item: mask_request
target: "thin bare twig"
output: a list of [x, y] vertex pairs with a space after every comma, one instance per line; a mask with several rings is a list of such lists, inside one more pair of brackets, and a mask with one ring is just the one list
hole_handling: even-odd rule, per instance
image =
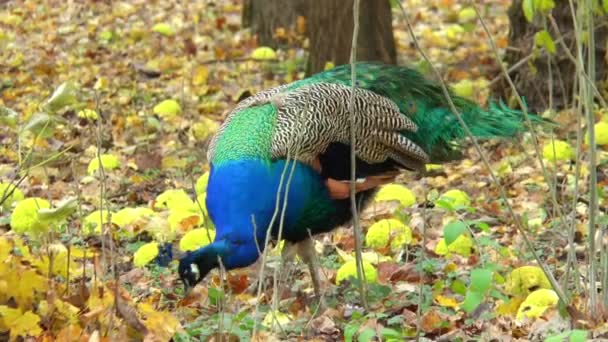
[[351, 71], [351, 92], [349, 100], [350, 124], [350, 197], [353, 227], [355, 240], [355, 251], [357, 271], [357, 275], [359, 282], [359, 289], [363, 305], [367, 310], [369, 306], [367, 302], [365, 274], [363, 271], [362, 246], [361, 230], [358, 217], [358, 212], [356, 200], [356, 150], [355, 146], [356, 142], [356, 129], [354, 109], [354, 104], [356, 84], [356, 54], [359, 29], [359, 18], [360, 0], [354, 0], [353, 5], [353, 22], [354, 22], [350, 57]]

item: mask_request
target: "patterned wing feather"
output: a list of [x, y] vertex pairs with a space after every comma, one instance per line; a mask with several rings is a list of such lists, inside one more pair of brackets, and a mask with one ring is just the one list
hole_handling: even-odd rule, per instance
[[[278, 113], [276, 127], [271, 146], [271, 153], [274, 158], [284, 157], [288, 155], [305, 162], [310, 162], [327, 148], [330, 143], [337, 142], [348, 144], [350, 140], [349, 126], [350, 120], [349, 101], [352, 89], [346, 85], [331, 83], [315, 83], [284, 93], [277, 92], [270, 99]], [[418, 169], [428, 162], [428, 156], [422, 149], [404, 136], [403, 131], [416, 132], [417, 127], [409, 118], [401, 113], [397, 105], [389, 99], [368, 90], [356, 87], [354, 102], [356, 137], [355, 149], [358, 157], [369, 163], [380, 163], [393, 156], [400, 157], [394, 160], [411, 169]]]

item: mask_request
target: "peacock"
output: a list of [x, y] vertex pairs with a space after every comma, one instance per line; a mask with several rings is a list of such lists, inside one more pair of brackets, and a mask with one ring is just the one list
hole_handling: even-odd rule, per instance
[[[231, 111], [210, 142], [207, 154], [210, 164], [206, 203], [208, 213], [216, 228], [215, 241], [182, 257], [177, 271], [186, 289], [193, 287], [221, 263], [227, 270], [249, 266], [258, 260], [265, 247], [267, 233], [277, 240], [280, 225], [287, 253], [297, 254], [309, 267], [315, 293], [320, 294], [319, 274], [311, 237], [331, 230], [350, 221], [352, 217], [349, 195], [350, 177], [350, 127], [351, 65], [343, 65], [292, 83], [265, 90], [243, 100]], [[364, 206], [373, 196], [378, 187], [393, 180], [401, 170], [422, 170], [428, 162], [438, 163], [458, 158], [465, 133], [448, 107], [441, 86], [409, 67], [359, 62], [355, 67], [356, 81], [354, 96], [356, 171], [356, 201]], [[492, 103], [484, 110], [471, 100], [451, 94], [451, 99], [476, 138], [511, 137], [525, 130], [522, 112], [508, 108], [502, 102]], [[543, 120], [532, 114], [533, 121]]]

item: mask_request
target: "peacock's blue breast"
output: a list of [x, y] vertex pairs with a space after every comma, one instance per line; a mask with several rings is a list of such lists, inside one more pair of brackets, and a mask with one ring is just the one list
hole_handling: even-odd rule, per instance
[[219, 165], [212, 164], [207, 191], [206, 203], [209, 214], [217, 229], [217, 239], [229, 236], [231, 240], [250, 241], [255, 237], [263, 243], [268, 228], [273, 221], [273, 236], [277, 233], [282, 214], [284, 213], [282, 237], [289, 240], [300, 240], [308, 234], [308, 229], [315, 233], [319, 226], [328, 226], [331, 215], [335, 213], [335, 202], [329, 198], [323, 179], [310, 166], [297, 162], [282, 160], [273, 161], [256, 159], [243, 159], [243, 160], [224, 162]]

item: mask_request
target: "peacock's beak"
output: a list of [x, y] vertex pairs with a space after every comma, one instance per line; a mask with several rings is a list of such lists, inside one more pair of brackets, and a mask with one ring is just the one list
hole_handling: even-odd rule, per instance
[[188, 297], [190, 294], [193, 288], [193, 286], [190, 286], [185, 280], [184, 283], [184, 297]]

